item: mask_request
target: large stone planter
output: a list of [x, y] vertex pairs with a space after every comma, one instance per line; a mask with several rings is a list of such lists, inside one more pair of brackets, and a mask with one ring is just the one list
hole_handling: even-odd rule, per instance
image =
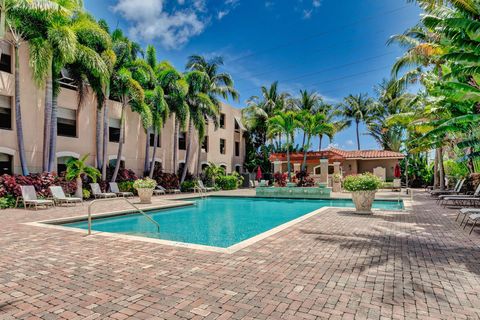
[[372, 191], [356, 191], [352, 192], [352, 199], [355, 205], [357, 214], [372, 214], [371, 210], [375, 196], [376, 192], [376, 190]]
[[150, 204], [152, 203], [151, 200], [153, 193], [154, 188], [138, 188], [137, 191], [140, 199], [140, 203], [145, 204]]

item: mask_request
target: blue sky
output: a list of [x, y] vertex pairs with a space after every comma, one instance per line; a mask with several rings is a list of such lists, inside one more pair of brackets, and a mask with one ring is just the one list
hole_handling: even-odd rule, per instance
[[[329, 102], [336, 103], [348, 94], [367, 93], [374, 95], [373, 86], [390, 75], [390, 67], [403, 50], [397, 47], [384, 45], [391, 34], [400, 33], [417, 22], [420, 12], [418, 7], [403, 0], [345, 0], [341, 2], [332, 0], [105, 0], [84, 0], [85, 6], [95, 17], [106, 19], [111, 28], [120, 27], [132, 38], [144, 46], [150, 43], [156, 45], [159, 60], [170, 60], [179, 70], [183, 70], [187, 57], [192, 54], [201, 54], [207, 56], [223, 56], [225, 60], [224, 70], [231, 73], [235, 81], [235, 85], [241, 96], [239, 102], [229, 101], [233, 106], [241, 108], [250, 96], [259, 94], [259, 87], [278, 80], [281, 89], [296, 95], [300, 89], [316, 90]], [[339, 148], [356, 149], [354, 127], [337, 134], [333, 142]], [[361, 135], [362, 148], [379, 148], [369, 136]], [[319, 142], [313, 141], [312, 148], [316, 149]]]

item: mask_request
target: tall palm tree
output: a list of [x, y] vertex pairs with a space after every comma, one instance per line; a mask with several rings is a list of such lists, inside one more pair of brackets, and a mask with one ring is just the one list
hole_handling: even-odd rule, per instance
[[359, 127], [360, 123], [365, 122], [371, 112], [372, 108], [373, 100], [369, 98], [367, 94], [359, 94], [357, 95], [350, 95], [344, 98], [343, 102], [339, 105], [341, 114], [345, 120], [347, 125], [350, 126], [352, 122], [355, 122], [356, 132], [357, 145], [357, 149], [361, 150], [360, 141]]
[[286, 145], [287, 161], [287, 166], [288, 180], [291, 181], [291, 177], [290, 148], [293, 141], [295, 132], [300, 126], [296, 113], [292, 111], [288, 111], [286, 112], [279, 112], [268, 120], [268, 136], [285, 136]]
[[333, 125], [334, 130], [328, 133], [320, 132], [318, 136], [319, 140], [318, 151], [322, 150], [323, 137], [326, 136], [332, 141], [335, 134], [343, 130], [348, 126], [348, 122], [343, 119], [340, 119], [341, 115], [341, 111], [332, 105], [323, 101], [319, 104], [318, 113], [325, 115], [325, 122]]
[[311, 138], [314, 136], [325, 135], [331, 136], [334, 131], [334, 124], [326, 122], [326, 117], [323, 113], [318, 113], [312, 114], [306, 110], [305, 110], [297, 114], [297, 121], [299, 126], [303, 131], [306, 138], [306, 143], [303, 144], [303, 154], [302, 171], [305, 171], [306, 169], [307, 154], [310, 147]]
[[[313, 91], [309, 92], [306, 90], [300, 90], [300, 97], [294, 100], [295, 107], [300, 111], [305, 111], [309, 114], [313, 114], [317, 112], [319, 108], [323, 101], [322, 97], [318, 93]], [[307, 134], [304, 130], [302, 144], [303, 148], [305, 146], [306, 138]]]
[[[231, 98], [238, 101], [239, 94], [234, 87], [234, 82], [230, 74], [219, 71], [224, 62], [222, 57], [215, 57], [207, 60], [205, 57], [198, 55], [193, 55], [189, 57], [186, 66], [186, 70], [193, 70], [205, 73], [207, 77], [203, 87], [200, 91], [208, 96], [210, 101], [214, 104], [214, 109], [207, 105], [202, 109], [204, 113], [203, 117], [212, 119], [217, 129], [218, 128], [221, 105], [219, 98], [227, 99]], [[196, 169], [198, 175], [201, 171], [201, 142], [204, 138], [204, 134], [202, 135], [198, 134], [198, 142], [199, 146], [197, 156], [197, 162]], [[184, 172], [185, 171], [187, 167], [185, 165]], [[193, 137], [187, 137], [190, 139]]]

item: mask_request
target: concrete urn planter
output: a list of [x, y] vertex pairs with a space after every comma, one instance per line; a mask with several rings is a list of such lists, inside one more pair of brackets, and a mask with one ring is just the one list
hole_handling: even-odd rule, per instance
[[151, 200], [153, 193], [154, 188], [138, 188], [137, 191], [140, 199], [140, 203], [145, 204], [150, 204], [152, 203]]
[[376, 190], [371, 190], [373, 191], [356, 191], [352, 192], [352, 199], [355, 205], [357, 215], [358, 214], [363, 214], [365, 215], [372, 214], [371, 207], [372, 209], [373, 202], [375, 198]]

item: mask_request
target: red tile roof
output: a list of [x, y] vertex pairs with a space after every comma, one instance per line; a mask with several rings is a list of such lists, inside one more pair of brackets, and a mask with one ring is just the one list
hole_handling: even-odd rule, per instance
[[401, 153], [392, 151], [384, 150], [356, 150], [350, 151], [333, 148], [327, 150], [329, 150], [333, 152], [338, 154], [347, 159], [383, 159], [387, 158], [398, 159], [404, 159], [404, 155]]

